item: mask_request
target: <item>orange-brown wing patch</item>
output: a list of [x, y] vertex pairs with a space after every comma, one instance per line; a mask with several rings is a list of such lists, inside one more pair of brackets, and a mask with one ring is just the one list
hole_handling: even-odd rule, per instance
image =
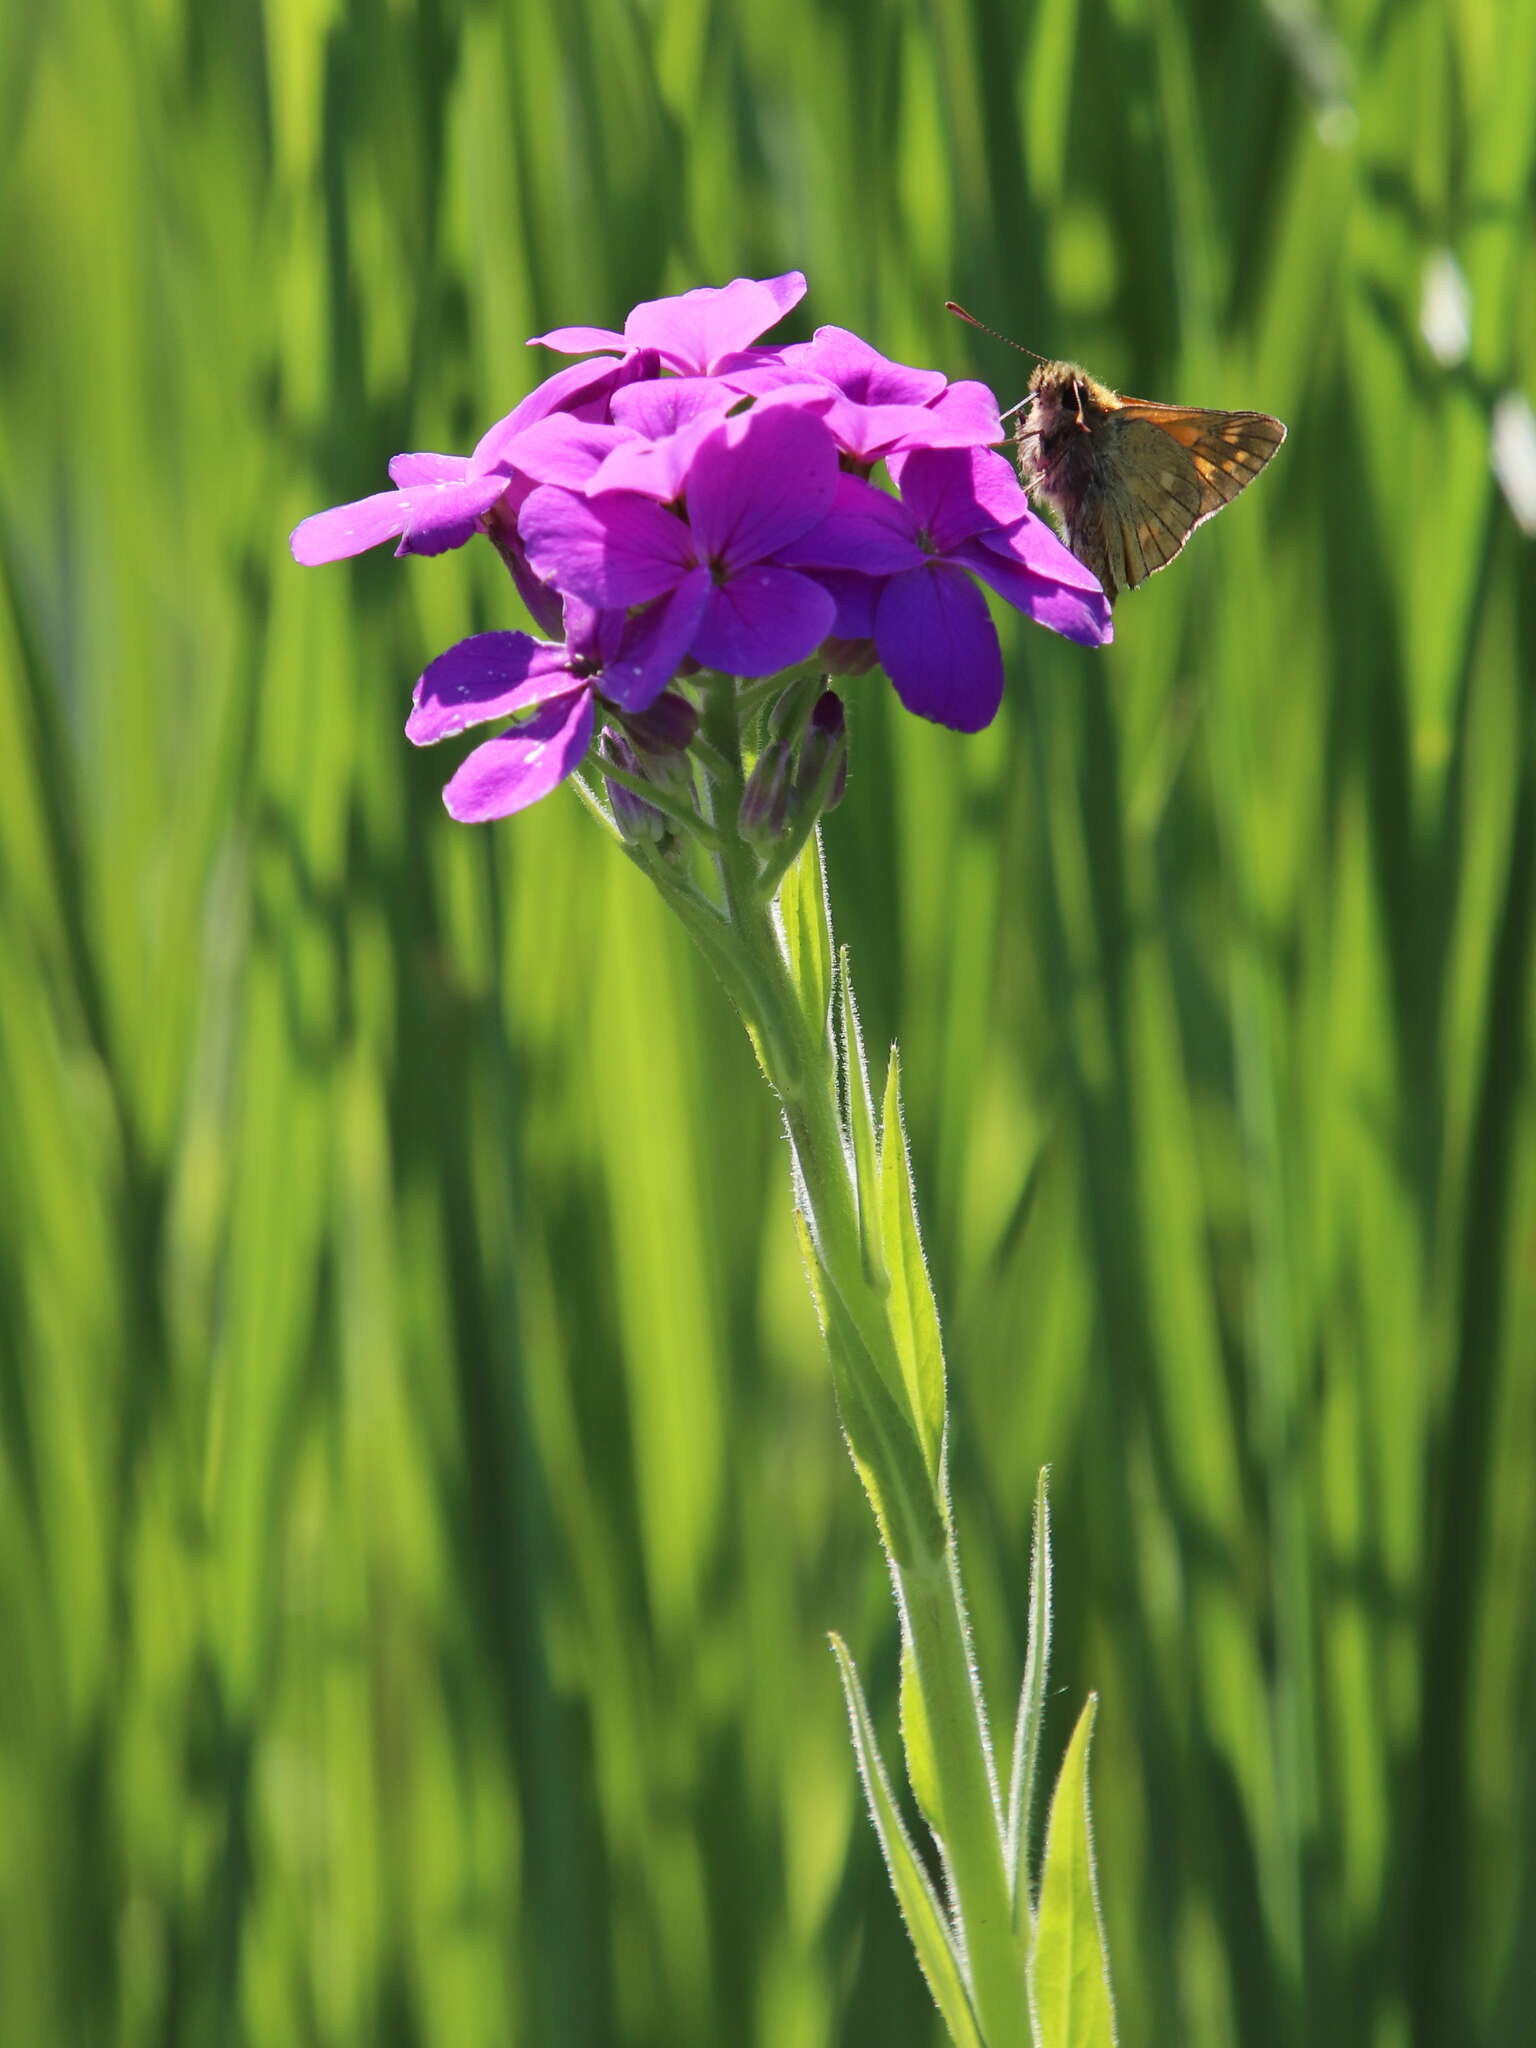
[[1285, 438], [1285, 426], [1266, 415], [1168, 406], [1129, 398], [1110, 409], [1093, 430], [1099, 453], [1093, 480], [1076, 505], [1064, 505], [1067, 545], [1098, 577], [1111, 604], [1122, 589], [1135, 588], [1178, 555], [1195, 528], [1230, 502], [1272, 457]]
[[1086, 494], [1067, 542], [1094, 570], [1112, 601], [1122, 589], [1135, 588], [1175, 557], [1201, 515], [1205, 487], [1190, 453], [1144, 422], [1129, 420], [1116, 410], [1100, 425], [1106, 449], [1093, 490]]
[[1196, 527], [1225, 506], [1262, 469], [1285, 438], [1285, 428], [1267, 415], [1165, 406], [1129, 399], [1111, 413], [1101, 430], [1114, 436], [1113, 460], [1104, 464], [1104, 483], [1081, 510], [1081, 526], [1097, 532], [1097, 556], [1081, 556], [1094, 568], [1112, 601], [1120, 588], [1134, 588], [1177, 556]]
[[1125, 400], [1118, 415], [1130, 429], [1137, 422], [1154, 429], [1186, 454], [1201, 483], [1201, 502], [1195, 524], [1230, 502], [1266, 465], [1286, 438], [1286, 428], [1277, 420], [1259, 413], [1176, 407], [1138, 400]]

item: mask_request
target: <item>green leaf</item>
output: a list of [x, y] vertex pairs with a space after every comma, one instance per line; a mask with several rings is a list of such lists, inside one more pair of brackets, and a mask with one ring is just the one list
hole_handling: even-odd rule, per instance
[[1032, 1813], [1049, 1664], [1051, 1567], [1048, 1486], [1049, 1468], [1042, 1468], [1038, 1476], [1034, 1510], [1026, 1659], [1013, 1748], [1006, 1841], [1006, 1854], [1014, 1904], [1014, 1925], [1017, 1930], [1029, 1908], [1028, 1840]]
[[846, 1101], [846, 1123], [853, 1154], [859, 1211], [860, 1237], [866, 1272], [872, 1284], [883, 1291], [888, 1283], [880, 1241], [880, 1213], [878, 1141], [861, 1032], [850, 977], [847, 947], [839, 950], [838, 963], [842, 1059]]
[[833, 1634], [830, 1640], [839, 1665], [857, 1759], [871, 1815], [903, 1917], [929, 1987], [955, 2048], [985, 2048], [947, 1918], [916, 1853], [891, 1792], [854, 1662], [841, 1638]]
[[819, 829], [810, 837], [784, 877], [777, 900], [788, 961], [804, 1015], [816, 1040], [825, 1039], [832, 985], [833, 939]]
[[880, 1169], [882, 1251], [890, 1282], [889, 1316], [899, 1355], [914, 1427], [936, 1487], [941, 1479], [945, 1409], [945, 1371], [938, 1314], [922, 1248], [900, 1104], [900, 1069], [898, 1049], [892, 1046], [882, 1113]]
[[942, 1558], [946, 1539], [943, 1520], [923, 1466], [915, 1438], [893, 1392], [869, 1354], [836, 1289], [823, 1273], [806, 1218], [797, 1211], [795, 1220], [803, 1261], [830, 1358], [839, 1416], [851, 1456], [876, 1515], [881, 1542], [892, 1562], [904, 1570]]
[[909, 1786], [930, 1829], [942, 1840], [945, 1833], [942, 1804], [942, 1778], [934, 1751], [931, 1725], [918, 1677], [914, 1653], [904, 1625], [901, 1653], [899, 1702], [901, 1731]]
[[1092, 1849], [1087, 1770], [1089, 1748], [1098, 1699], [1091, 1695], [1080, 1717], [1057, 1782], [1048, 1825], [1042, 1880], [1029, 1966], [1030, 1998], [1037, 2048], [1114, 2048], [1116, 2036], [1107, 1951], [1100, 1914]]

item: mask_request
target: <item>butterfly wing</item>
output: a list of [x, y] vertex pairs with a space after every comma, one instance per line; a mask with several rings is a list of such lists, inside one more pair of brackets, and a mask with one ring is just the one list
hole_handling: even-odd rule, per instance
[[1265, 414], [1170, 406], [1127, 398], [1103, 421], [1098, 431], [1114, 438], [1107, 459], [1098, 465], [1098, 487], [1085, 493], [1067, 533], [1067, 544], [1098, 576], [1112, 602], [1122, 588], [1134, 588], [1177, 556], [1196, 527], [1230, 502], [1270, 460], [1285, 438], [1285, 426]]

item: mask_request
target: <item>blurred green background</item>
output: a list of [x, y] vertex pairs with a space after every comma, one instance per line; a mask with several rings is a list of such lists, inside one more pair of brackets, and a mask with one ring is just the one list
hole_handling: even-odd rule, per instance
[[955, 1381], [955, 1476], [986, 1683], [1005, 1716], [1019, 1675], [1032, 1480], [1053, 1461], [1058, 1540], [1055, 1747], [1097, 1687], [1096, 1820], [1125, 2044], [1443, 2048], [1528, 2041], [1536, 1995], [1536, 1144], [1528, 1054], [1536, 898], [1536, 565], [1489, 464], [1499, 398], [1536, 392], [1536, 8], [1401, 0], [851, 0], [484, 0], [486, 4], [9, 0], [0, 43], [0, 1173], [0, 2039], [31, 2044], [933, 2044], [937, 2033], [861, 1810], [826, 1629], [846, 1631], [892, 1733], [894, 1617], [805, 1300], [770, 1104], [723, 998], [570, 796], [488, 831], [451, 827], [438, 802], [449, 754], [415, 756], [399, 732], [419, 666], [464, 631], [521, 621], [492, 551], [299, 572], [285, 535], [303, 513], [378, 488], [397, 448], [464, 449], [545, 370], [522, 338], [556, 321], [616, 322], [636, 297], [802, 266], [812, 291], [788, 331], [846, 322], [892, 354], [1021, 392], [1029, 366], [941, 313], [944, 297], [1134, 393], [1277, 412], [1292, 436], [1264, 482], [1121, 612], [1106, 656], [1011, 627], [1009, 702], [988, 735], [965, 741], [904, 717], [878, 676], [856, 690], [853, 779], [828, 851], [871, 1044], [903, 1040], [913, 1146]]

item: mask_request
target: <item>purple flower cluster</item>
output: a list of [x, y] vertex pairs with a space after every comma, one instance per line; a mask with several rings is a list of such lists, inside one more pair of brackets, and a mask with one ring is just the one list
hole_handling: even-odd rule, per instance
[[[574, 326], [533, 338], [535, 344], [590, 358], [553, 374], [483, 437], [470, 457], [403, 453], [389, 464], [395, 489], [307, 518], [291, 536], [298, 562], [331, 562], [394, 539], [397, 554], [439, 555], [483, 531], [498, 548], [546, 642], [517, 631], [479, 633], [446, 651], [419, 678], [407, 736], [422, 745], [486, 722], [517, 720], [470, 754], [444, 791], [450, 813], [467, 822], [506, 816], [543, 796], [581, 763], [609, 709], [628, 718], [651, 710], [675, 676], [702, 667], [745, 679], [772, 676], [827, 648], [828, 667], [857, 669], [859, 647], [871, 647], [907, 708], [958, 731], [978, 731], [996, 715], [1004, 683], [1001, 649], [978, 580], [1038, 623], [1091, 646], [1111, 638], [1110, 612], [1098, 582], [1034, 514], [1006, 458], [996, 400], [984, 386], [893, 363], [849, 331], [823, 326], [810, 342], [764, 347], [759, 338], [803, 297], [802, 275], [699, 289], [635, 307], [621, 331]], [[894, 490], [870, 481], [879, 462]]]

